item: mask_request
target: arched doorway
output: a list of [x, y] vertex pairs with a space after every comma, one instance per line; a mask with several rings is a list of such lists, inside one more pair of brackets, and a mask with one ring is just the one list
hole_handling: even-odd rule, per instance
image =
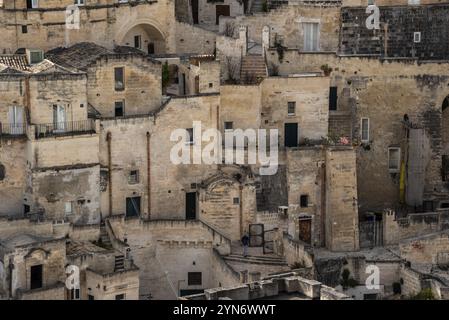
[[132, 47], [137, 48], [149, 54], [161, 54], [166, 52], [166, 45], [164, 37], [162, 33], [154, 26], [150, 24], [146, 23], [140, 23], [130, 28], [125, 34], [119, 44]]

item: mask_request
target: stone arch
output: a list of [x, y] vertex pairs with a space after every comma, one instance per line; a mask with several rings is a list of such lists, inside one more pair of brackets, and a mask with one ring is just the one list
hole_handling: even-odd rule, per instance
[[167, 46], [166, 42], [167, 36], [162, 30], [162, 29], [155, 21], [147, 19], [138, 19], [120, 29], [116, 37], [116, 44], [126, 46], [135, 47], [135, 37], [140, 36], [140, 49], [147, 53], [161, 54], [167, 52]]

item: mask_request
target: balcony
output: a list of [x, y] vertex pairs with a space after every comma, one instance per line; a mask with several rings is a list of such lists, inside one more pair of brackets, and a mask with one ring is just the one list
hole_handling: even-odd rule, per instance
[[3, 137], [16, 137], [25, 136], [26, 134], [26, 124], [22, 123], [15, 124], [5, 123], [1, 123], [0, 121], [0, 136]]
[[95, 122], [92, 118], [87, 120], [76, 121], [66, 122], [61, 122], [45, 124], [39, 124], [35, 125], [35, 138], [38, 139], [49, 137], [60, 136], [69, 136], [87, 134], [91, 134], [95, 133]]

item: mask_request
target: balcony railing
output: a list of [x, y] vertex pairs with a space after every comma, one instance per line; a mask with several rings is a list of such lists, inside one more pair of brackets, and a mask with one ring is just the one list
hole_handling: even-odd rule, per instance
[[86, 120], [66, 122], [59, 122], [47, 124], [39, 124], [35, 125], [35, 135], [36, 139], [54, 136], [75, 135], [93, 133], [95, 133], [95, 121], [91, 119]]
[[15, 124], [5, 123], [1, 123], [0, 121], [0, 136], [21, 136], [26, 135], [26, 124], [22, 123]]

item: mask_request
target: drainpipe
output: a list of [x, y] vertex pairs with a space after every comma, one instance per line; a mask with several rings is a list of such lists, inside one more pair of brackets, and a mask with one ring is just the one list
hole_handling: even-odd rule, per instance
[[240, 235], [240, 239], [243, 235], [243, 212], [242, 201], [243, 203], [242, 194], [243, 186], [240, 185], [239, 188], [239, 213]]
[[322, 162], [321, 167], [321, 245], [324, 246], [326, 245], [326, 204], [327, 206], [326, 197], [326, 164]]
[[113, 209], [112, 204], [112, 170], [111, 151], [111, 143], [112, 137], [111, 132], [108, 132], [106, 137], [108, 150], [108, 179], [109, 199], [109, 215], [111, 218]]
[[13, 297], [13, 287], [12, 289], [13, 284], [12, 277], [13, 275], [14, 265], [10, 257], [9, 264], [9, 295], [9, 299], [12, 299]]
[[151, 219], [151, 155], [150, 140], [151, 136], [150, 132], [146, 132], [147, 138], [147, 185], [148, 205], [148, 219]]

